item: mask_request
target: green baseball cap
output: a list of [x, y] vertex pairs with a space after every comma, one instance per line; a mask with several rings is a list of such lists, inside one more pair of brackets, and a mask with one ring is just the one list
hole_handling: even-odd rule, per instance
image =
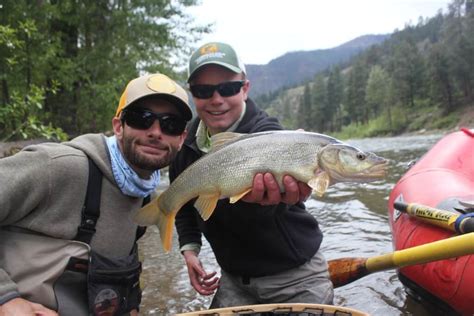
[[230, 45], [219, 42], [211, 42], [200, 46], [191, 56], [188, 69], [188, 83], [194, 74], [204, 65], [214, 64], [222, 66], [236, 73], [246, 73], [245, 66], [238, 56], [235, 50]]

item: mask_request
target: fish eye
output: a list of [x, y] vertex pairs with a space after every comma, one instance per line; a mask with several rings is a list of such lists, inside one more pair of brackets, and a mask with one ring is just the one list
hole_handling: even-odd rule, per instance
[[366, 156], [365, 154], [361, 153], [357, 153], [356, 156], [357, 159], [363, 161], [361, 160], [365, 160]]

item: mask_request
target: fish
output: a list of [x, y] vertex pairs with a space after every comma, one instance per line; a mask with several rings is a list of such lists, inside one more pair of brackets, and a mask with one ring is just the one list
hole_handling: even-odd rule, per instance
[[282, 192], [284, 191], [282, 180], [285, 175], [289, 175], [311, 187], [314, 195], [322, 197], [330, 185], [340, 182], [368, 182], [381, 179], [385, 176], [388, 160], [369, 152], [365, 152], [328, 135], [304, 131], [282, 130], [284, 131], [269, 131], [250, 134], [242, 134], [230, 132], [219, 133], [211, 137], [211, 148], [209, 152], [189, 166], [160, 194], [136, 213], [132, 219], [141, 226], [157, 225], [164, 250], [168, 252], [171, 248], [172, 235], [176, 214], [186, 203], [196, 198], [194, 205], [204, 221], [212, 215], [219, 199], [229, 198], [231, 203], [235, 203], [252, 190], [253, 179], [256, 174], [269, 172], [273, 174]]

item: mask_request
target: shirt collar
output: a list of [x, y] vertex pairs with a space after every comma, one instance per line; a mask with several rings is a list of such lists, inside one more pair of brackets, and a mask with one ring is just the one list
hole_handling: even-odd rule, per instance
[[[211, 136], [207, 127], [202, 120], [200, 120], [196, 133], [196, 142], [197, 146], [201, 151], [206, 153], [210, 151], [211, 145]], [[231, 125], [225, 132], [231, 132], [235, 131], [242, 120], [245, 114], [246, 110], [246, 104], [244, 101], [241, 114], [238, 120]]]

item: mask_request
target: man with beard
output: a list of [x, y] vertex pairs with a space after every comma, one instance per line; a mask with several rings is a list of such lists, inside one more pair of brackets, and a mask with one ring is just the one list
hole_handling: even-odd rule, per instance
[[193, 117], [185, 90], [165, 75], [153, 74], [139, 77], [129, 82], [120, 100], [115, 116], [112, 121], [114, 135], [108, 138], [103, 134], [85, 134], [65, 143], [46, 143], [27, 147], [15, 155], [0, 160], [0, 315], [137, 315], [141, 297], [139, 281], [141, 265], [138, 259], [136, 241], [145, 232], [131, 220], [132, 213], [140, 208], [157, 187], [160, 177], [159, 169], [168, 166], [181, 147], [186, 135], [186, 123]]

